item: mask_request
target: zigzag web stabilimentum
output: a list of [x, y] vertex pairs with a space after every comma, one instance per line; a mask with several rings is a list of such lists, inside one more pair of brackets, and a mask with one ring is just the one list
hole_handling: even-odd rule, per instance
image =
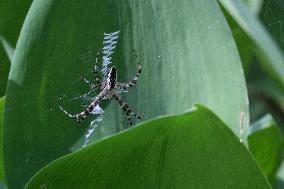
[[[96, 52], [91, 49], [88, 50], [83, 54], [80, 57], [84, 64], [91, 64], [94, 69], [99, 71], [101, 73], [96, 73], [95, 75], [97, 74], [102, 76], [98, 78], [97, 76], [92, 80], [96, 79], [99, 83], [103, 83], [106, 82], [111, 63], [111, 56], [114, 52], [117, 43], [119, 31], [115, 31], [117, 32], [109, 33], [104, 33], [103, 45], [102, 49], [98, 50], [97, 48]], [[86, 147], [90, 141], [91, 137], [98, 125], [102, 120], [103, 109], [98, 104], [94, 108], [90, 113], [94, 115], [95, 115], [95, 119], [92, 120], [88, 129], [83, 139], [83, 145], [82, 143], [82, 139], [81, 139], [75, 144], [71, 148], [72, 152], [79, 148], [84, 147]], [[76, 97], [73, 99], [84, 99], [82, 100], [88, 103], [88, 104], [94, 100], [97, 94], [95, 92], [94, 94], [95, 87], [91, 85], [91, 90], [84, 94]], [[96, 61], [95, 62], [93, 56], [95, 55], [96, 57]], [[83, 79], [88, 83], [88, 82], [89, 81], [84, 78]], [[84, 104], [85, 109], [87, 104]], [[100, 63], [99, 59], [103, 61]], [[97, 64], [94, 63], [97, 62]]]
[[[100, 70], [104, 78], [102, 79], [105, 81], [106, 81], [106, 77], [108, 73], [110, 64], [112, 63], [111, 60], [111, 56], [114, 52], [114, 50], [116, 46], [118, 38], [119, 31], [115, 31], [117, 32], [109, 33], [104, 33], [103, 47], [102, 50], [102, 66], [101, 70]], [[90, 126], [85, 137], [83, 147], [87, 146], [88, 143], [92, 134], [97, 126], [98, 126], [98, 122], [101, 122], [102, 120], [102, 115], [103, 111], [101, 107], [98, 104], [91, 113], [99, 116], [90, 123]]]

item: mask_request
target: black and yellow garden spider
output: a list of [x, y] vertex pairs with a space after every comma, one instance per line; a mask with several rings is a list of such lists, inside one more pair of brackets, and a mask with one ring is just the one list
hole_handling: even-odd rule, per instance
[[115, 66], [111, 67], [108, 72], [106, 76], [104, 81], [100, 81], [98, 72], [97, 68], [98, 58], [101, 51], [100, 49], [97, 54], [94, 68], [93, 72], [95, 77], [96, 82], [95, 84], [91, 82], [84, 78], [81, 78], [93, 89], [94, 87], [101, 90], [101, 91], [94, 99], [87, 108], [83, 111], [79, 113], [74, 115], [69, 113], [64, 109], [60, 106], [60, 109], [67, 115], [72, 118], [76, 119], [78, 123], [89, 115], [100, 102], [104, 99], [110, 99], [114, 97], [114, 99], [118, 102], [122, 109], [126, 114], [127, 119], [129, 125], [132, 125], [132, 121], [131, 116], [138, 117], [136, 118], [140, 119], [144, 116], [142, 115], [144, 114], [138, 115], [130, 109], [126, 101], [124, 101], [120, 94], [121, 93], [131, 87], [135, 86], [138, 80], [140, 75], [142, 72], [142, 68], [138, 60], [138, 56], [135, 50], [133, 50], [138, 68], [137, 72], [134, 78], [130, 81], [126, 83], [123, 83], [117, 82], [117, 70]]

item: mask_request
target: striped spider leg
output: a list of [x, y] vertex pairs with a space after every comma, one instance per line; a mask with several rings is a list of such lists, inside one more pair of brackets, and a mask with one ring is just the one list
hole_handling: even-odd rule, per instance
[[101, 93], [99, 93], [90, 105], [83, 111], [75, 115], [69, 113], [64, 109], [60, 106], [60, 109], [67, 115], [71, 118], [75, 118], [78, 123], [79, 123], [85, 118], [86, 118], [87, 115], [91, 113], [93, 109], [97, 106], [102, 99], [103, 99], [106, 92], [104, 89]]
[[141, 73], [142, 73], [142, 68], [139, 62], [138, 57], [138, 56], [135, 50], [133, 48], [134, 55], [136, 59], [136, 63], [138, 67], [138, 68], [137, 72], [135, 76], [132, 80], [127, 83], [118, 83], [119, 88], [124, 89], [122, 90], [127, 90], [127, 89], [136, 85]]
[[[75, 118], [78, 123], [89, 115], [93, 110], [100, 102], [103, 99], [109, 99], [113, 96], [112, 92], [113, 94], [115, 91], [115, 85], [117, 76], [116, 69], [115, 67], [112, 67], [109, 72], [107, 78], [106, 84], [104, 86], [102, 83], [101, 87], [103, 87], [102, 91], [98, 94], [90, 105], [83, 111], [75, 115], [68, 113], [65, 109], [60, 106], [60, 109], [67, 115], [72, 118]], [[88, 83], [90, 82], [86, 80], [87, 84]], [[93, 85], [95, 84], [90, 83]]]
[[[101, 89], [103, 89], [102, 90], [85, 110], [79, 113], [74, 115], [69, 113], [61, 107], [60, 108], [65, 114], [72, 118], [76, 118], [77, 122], [81, 122], [81, 120], [87, 117], [100, 102], [101, 100], [106, 99], [110, 99], [113, 97], [115, 98], [121, 107], [124, 112], [126, 112], [126, 116], [128, 120], [128, 124], [132, 126], [131, 116], [138, 117], [136, 118], [141, 119], [143, 117], [143, 113], [142, 115], [138, 115], [131, 110], [128, 105], [122, 98], [119, 94], [123, 91], [121, 90], [126, 90], [131, 87], [135, 86], [137, 82], [142, 71], [142, 69], [139, 63], [137, 54], [136, 53], [134, 49], [137, 64], [138, 66], [138, 70], [135, 77], [130, 81], [127, 83], [121, 83], [117, 82], [117, 71], [115, 67], [111, 67], [107, 75], [106, 79], [107, 80], [100, 83], [98, 83], [94, 84], [84, 78], [83, 79], [85, 82], [91, 86], [95, 86]], [[95, 72], [97, 70], [95, 66], [94, 70], [94, 74], [96, 78], [96, 76]]]
[[[138, 115], [130, 109], [127, 103], [128, 102], [125, 102], [119, 94], [114, 95], [114, 96], [116, 100], [119, 104], [124, 112], [126, 113], [126, 117], [128, 121], [127, 125], [132, 125], [131, 115], [132, 115], [137, 118], [141, 120], [144, 115], [144, 113], [140, 115]], [[127, 89], [136, 85], [138, 80], [139, 80], [140, 75], [142, 72], [142, 68], [139, 62], [138, 57], [138, 56], [135, 50], [133, 48], [134, 55], [136, 59], [136, 63], [138, 67], [138, 69], [134, 78], [128, 82], [126, 83], [118, 83], [117, 85], [119, 90], [121, 90], [126, 91]]]
[[144, 113], [140, 115], [138, 115], [130, 109], [126, 101], [124, 101], [120, 95], [116, 94], [114, 96], [116, 101], [118, 102], [124, 112], [126, 112], [126, 116], [127, 120], [128, 120], [127, 125], [131, 125], [130, 126], [132, 125], [132, 121], [131, 116], [132, 115], [137, 118], [139, 119], [143, 119], [142, 118], [144, 115]]

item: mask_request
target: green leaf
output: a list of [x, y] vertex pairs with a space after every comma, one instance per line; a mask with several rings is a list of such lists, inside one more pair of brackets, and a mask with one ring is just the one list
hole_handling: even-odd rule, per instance
[[4, 182], [4, 170], [3, 163], [4, 165], [3, 160], [3, 126], [4, 108], [5, 98], [3, 97], [1, 98], [0, 99], [0, 183], [3, 182]]
[[259, 164], [263, 172], [272, 183], [274, 180], [275, 174], [280, 165], [281, 159], [281, 154], [283, 146], [283, 139], [280, 131], [276, 125], [273, 119], [270, 115], [267, 115], [252, 125], [251, 129], [252, 133], [248, 138], [248, 142], [249, 148], [252, 153]]
[[[111, 1], [97, 1], [89, 0], [82, 3], [75, 0], [68, 1], [60, 0], [38, 0], [33, 3], [25, 22], [18, 42], [11, 69], [6, 99], [5, 122], [5, 164], [7, 184], [10, 189], [22, 188], [26, 181], [45, 165], [63, 155], [70, 153], [75, 144], [81, 143], [90, 121], [90, 117], [79, 125], [73, 120], [68, 117], [59, 109], [60, 104], [71, 113], [81, 112], [91, 100], [73, 98], [89, 91], [88, 86], [78, 79], [83, 75], [90, 80], [94, 80], [92, 75], [93, 61], [84, 62], [78, 57], [85, 56], [91, 49], [91, 55], [95, 55], [97, 50], [102, 47], [103, 33], [108, 33], [120, 30], [118, 45], [112, 58], [112, 62], [118, 69], [118, 77], [120, 82], [128, 81], [134, 77], [136, 69], [135, 59], [132, 53], [133, 47], [137, 50], [143, 71], [137, 86], [123, 96], [133, 111], [145, 112], [144, 120], [162, 115], [181, 113], [189, 109], [194, 103], [199, 102], [208, 106], [229, 125], [236, 135], [239, 135], [240, 116], [244, 115], [244, 129], [248, 124], [248, 107], [246, 87], [239, 57], [230, 29], [217, 2], [210, 0], [197, 1], [193, 0], [184, 0], [177, 2], [173, 0], [161, 0], [144, 2], [128, 0], [123, 3], [117, 0]], [[94, 138], [98, 139], [117, 132], [125, 127], [120, 123], [124, 118], [120, 107], [114, 100], [107, 104], [101, 104], [104, 108], [103, 120], [96, 131]]]
[[[242, 28], [238, 25], [234, 19], [231, 14], [224, 10], [224, 13], [232, 31], [232, 33], [236, 42], [239, 52], [242, 62], [243, 68], [246, 74], [247, 75], [250, 69], [251, 64], [255, 53], [255, 48], [256, 48], [252, 40]], [[262, 6], [263, 0], [242, 0], [244, 5], [256, 16], [258, 16]]]
[[32, 178], [25, 188], [30, 189], [36, 189], [44, 186], [47, 188], [119, 188], [162, 188], [164, 189], [169, 188], [173, 189], [188, 188], [202, 189], [207, 188], [213, 189], [228, 188], [271, 188], [266, 179], [262, 174], [255, 162], [245, 147], [226, 125], [213, 113], [203, 106], [197, 105], [191, 112], [176, 116], [165, 117], [149, 121], [134, 128], [109, 138], [105, 139], [78, 152], [58, 159], [44, 168]]
[[242, 64], [245, 74], [246, 75], [249, 73], [251, 65], [253, 59], [255, 46], [250, 38], [239, 26], [235, 21], [230, 14], [228, 14], [225, 10], [223, 11], [229, 24], [234, 38], [239, 52]]
[[257, 55], [261, 60], [261, 62], [265, 69], [281, 88], [284, 92], [284, 57], [281, 51], [260, 22], [255, 15], [252, 14], [240, 0], [219, 0], [220, 2], [232, 17], [254, 42], [256, 46], [258, 51]]
[[15, 47], [20, 31], [21, 28], [24, 21], [25, 17], [32, 2], [32, 0], [0, 0], [1, 7], [0, 8], [0, 32], [2, 37], [4, 38]]
[[5, 95], [5, 93], [7, 82], [10, 65], [12, 53], [11, 49], [15, 48], [23, 22], [27, 12], [32, 0], [0, 0], [0, 56], [0, 97]]

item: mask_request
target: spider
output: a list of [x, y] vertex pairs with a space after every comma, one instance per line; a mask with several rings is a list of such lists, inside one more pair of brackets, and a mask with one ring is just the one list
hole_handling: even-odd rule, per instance
[[93, 73], [95, 77], [96, 82], [95, 84], [82, 77], [82, 80], [90, 86], [92, 90], [94, 88], [101, 89], [101, 91], [94, 99], [87, 108], [83, 111], [79, 113], [74, 115], [69, 113], [64, 109], [60, 106], [60, 109], [68, 116], [75, 119], [79, 123], [90, 114], [97, 105], [104, 99], [110, 99], [114, 98], [119, 104], [122, 109], [126, 114], [127, 119], [128, 121], [127, 125], [132, 125], [131, 115], [138, 118], [138, 119], [142, 119], [142, 118], [144, 114], [138, 115], [130, 109], [126, 101], [124, 101], [120, 94], [122, 91], [126, 91], [129, 88], [135, 86], [138, 80], [140, 75], [142, 72], [142, 68], [138, 60], [138, 56], [135, 50], [133, 49], [134, 54], [138, 68], [137, 72], [134, 78], [130, 81], [126, 83], [123, 83], [117, 82], [117, 70], [115, 66], [114, 66], [110, 68], [105, 81], [100, 82], [99, 75], [97, 69], [97, 64], [99, 55], [101, 51], [101, 48], [97, 53]]

